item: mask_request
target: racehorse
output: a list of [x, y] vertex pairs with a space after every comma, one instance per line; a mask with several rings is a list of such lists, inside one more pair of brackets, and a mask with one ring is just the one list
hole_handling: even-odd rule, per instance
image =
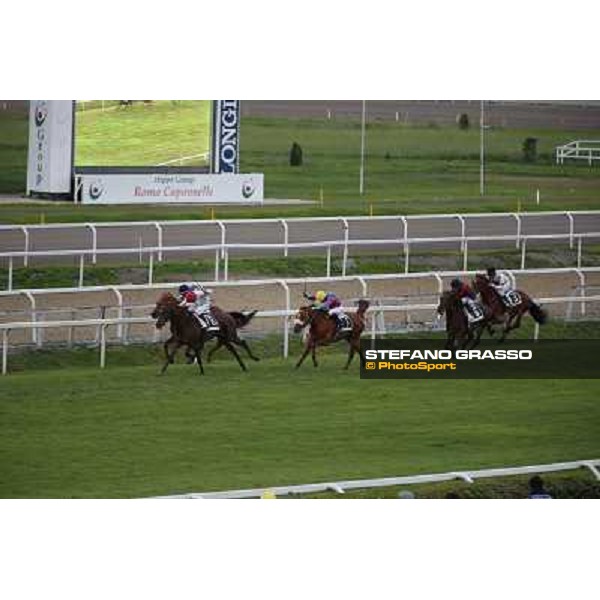
[[528, 312], [537, 323], [541, 325], [545, 323], [548, 317], [546, 312], [541, 306], [537, 304], [526, 294], [520, 290], [516, 290], [520, 297], [520, 302], [516, 305], [512, 307], [507, 307], [502, 300], [498, 293], [490, 283], [485, 275], [481, 274], [476, 274], [473, 284], [473, 289], [481, 295], [482, 302], [489, 310], [491, 314], [491, 322], [503, 325], [502, 334], [498, 342], [503, 342], [510, 331], [519, 327], [524, 314]]
[[165, 372], [169, 364], [173, 364], [175, 354], [181, 346], [186, 345], [193, 351], [199, 367], [200, 373], [204, 374], [201, 353], [205, 343], [210, 339], [217, 338], [233, 354], [241, 368], [245, 371], [246, 367], [232, 344], [233, 340], [238, 339], [234, 318], [223, 311], [218, 310], [211, 310], [219, 322], [220, 330], [213, 332], [209, 332], [200, 325], [195, 317], [184, 307], [179, 306], [177, 299], [171, 293], [164, 293], [159, 298], [151, 316], [157, 320], [156, 325], [157, 329], [161, 329], [168, 322], [170, 323], [172, 336], [165, 342], [164, 346], [166, 361], [161, 370], [161, 375]]
[[309, 306], [300, 307], [295, 317], [294, 328], [294, 333], [300, 333], [305, 327], [309, 326], [308, 334], [305, 344], [305, 350], [296, 365], [298, 369], [307, 355], [311, 353], [314, 367], [318, 366], [316, 358], [316, 346], [328, 345], [343, 340], [347, 341], [349, 345], [349, 352], [347, 362], [344, 368], [348, 369], [355, 353], [359, 354], [362, 363], [364, 363], [364, 357], [360, 350], [360, 337], [365, 327], [364, 315], [370, 304], [367, 300], [361, 299], [358, 303], [358, 308], [355, 314], [349, 316], [352, 323], [352, 330], [338, 334], [336, 320], [330, 317], [324, 312]]
[[471, 349], [475, 347], [479, 344], [483, 330], [487, 327], [491, 335], [494, 333], [490, 325], [490, 311], [484, 307], [484, 318], [470, 325], [461, 301], [452, 291], [445, 291], [440, 297], [437, 312], [440, 317], [445, 314], [446, 318], [446, 322], [447, 342], [445, 347], [448, 349], [466, 349], [472, 341]]

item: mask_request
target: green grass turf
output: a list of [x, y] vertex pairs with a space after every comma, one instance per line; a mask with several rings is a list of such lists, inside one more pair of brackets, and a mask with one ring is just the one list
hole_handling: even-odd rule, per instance
[[[486, 134], [486, 195], [482, 198], [479, 192], [479, 133], [476, 129], [461, 131], [454, 127], [417, 127], [394, 123], [374, 122], [367, 127], [366, 185], [364, 197], [359, 196], [360, 124], [349, 119], [340, 121], [245, 118], [241, 126], [241, 168], [243, 172], [264, 172], [266, 198], [293, 198], [318, 201], [297, 206], [216, 207], [216, 218], [240, 218], [473, 212], [599, 209], [600, 173], [598, 165], [576, 164], [554, 165], [552, 155], [555, 145], [583, 137], [581, 131], [491, 129]], [[181, 103], [177, 119], [156, 119], [154, 115], [172, 108], [170, 104], [157, 102], [155, 106], [134, 105], [125, 109], [93, 110], [77, 114], [85, 131], [77, 145], [78, 163], [135, 164], [160, 162], [171, 157], [204, 152], [207, 146], [193, 129], [198, 126], [197, 109]], [[0, 221], [10, 223], [39, 222], [43, 215], [46, 222], [210, 218], [211, 212], [202, 206], [34, 206], [0, 205]], [[538, 138], [538, 160], [534, 163], [524, 163], [521, 149], [525, 137]], [[289, 167], [289, 149], [294, 141], [301, 143], [304, 153], [304, 164], [300, 167]], [[587, 139], [598, 139], [600, 131], [585, 131]], [[535, 204], [536, 189], [541, 191], [541, 205]]]
[[363, 381], [358, 378], [358, 363], [347, 373], [341, 369], [345, 357], [337, 349], [324, 352], [318, 370], [308, 364], [295, 372], [293, 362], [271, 357], [249, 365], [249, 373], [242, 373], [226, 355], [207, 367], [207, 375], [200, 379], [195, 366], [174, 364], [163, 378], [156, 375], [161, 361], [159, 348], [109, 348], [106, 372], [97, 369], [98, 351], [44, 352], [10, 358], [13, 373], [0, 381], [0, 497], [126, 497], [378, 477], [554, 462], [597, 457], [600, 447], [597, 433], [600, 423], [599, 380], [413, 381]]
[[[193, 101], [176, 101], [166, 100], [146, 104], [137, 102], [130, 106], [108, 106], [104, 112], [96, 102], [81, 110], [81, 104], [76, 114], [76, 147], [75, 166], [148, 166], [185, 156], [209, 152], [210, 113], [211, 103], [205, 100]], [[195, 164], [208, 164], [207, 160], [196, 159]]]

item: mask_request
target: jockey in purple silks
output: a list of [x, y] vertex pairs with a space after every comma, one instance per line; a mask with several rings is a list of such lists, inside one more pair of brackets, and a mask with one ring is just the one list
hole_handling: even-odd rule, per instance
[[344, 314], [341, 301], [334, 292], [327, 292], [320, 290], [313, 294], [304, 293], [304, 297], [313, 303], [313, 308], [326, 313], [335, 319], [337, 328], [341, 332], [352, 330], [352, 326], [351, 321], [348, 316]]

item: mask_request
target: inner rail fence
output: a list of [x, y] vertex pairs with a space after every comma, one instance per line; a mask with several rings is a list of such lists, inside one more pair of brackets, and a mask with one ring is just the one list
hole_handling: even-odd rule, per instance
[[597, 480], [600, 480], [600, 459], [585, 460], [538, 465], [531, 465], [515, 467], [505, 467], [476, 470], [465, 470], [442, 473], [392, 477], [363, 480], [351, 480], [249, 489], [220, 491], [195, 492], [173, 495], [151, 497], [155, 499], [242, 499], [261, 498], [267, 491], [277, 496], [289, 496], [329, 492], [343, 494], [347, 491], [410, 485], [445, 482], [459, 480], [471, 484], [478, 479], [547, 473], [585, 469], [589, 470]]
[[[11, 332], [17, 330], [29, 330], [36, 333], [38, 344], [41, 337], [40, 330], [65, 328], [71, 331], [75, 328], [82, 327], [96, 327], [99, 333], [99, 368], [106, 368], [106, 352], [108, 339], [107, 329], [112, 326], [121, 327], [135, 325], [152, 325], [155, 321], [150, 316], [143, 317], [124, 317], [97, 319], [32, 322], [18, 322], [0, 323], [0, 330], [2, 334], [2, 374], [6, 375], [8, 371], [8, 353], [10, 345], [9, 337]], [[374, 304], [369, 308], [370, 326], [366, 334], [374, 341], [378, 335], [388, 333], [377, 329], [377, 316], [390, 312], [429, 311], [433, 312], [438, 307], [438, 303], [419, 303], [417, 304], [395, 305], [391, 306]], [[283, 343], [282, 350], [283, 358], [288, 358], [289, 354], [290, 331], [291, 319], [297, 312], [290, 307], [288, 297], [287, 308], [278, 310], [266, 310], [257, 312], [254, 318], [277, 318], [282, 324]], [[571, 302], [580, 303], [583, 308], [586, 303], [600, 303], [600, 295], [582, 297], [562, 297], [544, 298], [537, 300], [543, 304], [548, 305]], [[432, 319], [432, 329], [441, 329], [442, 324], [440, 320]], [[537, 322], [534, 328], [533, 339], [537, 340], [539, 336], [539, 326]], [[353, 312], [357, 308], [348, 306], [344, 308], [348, 312]], [[154, 341], [159, 341], [159, 335], [155, 329]]]
[[208, 252], [214, 254], [214, 281], [229, 281], [229, 258], [234, 252], [255, 251], [283, 251], [283, 256], [288, 256], [289, 249], [306, 250], [324, 249], [326, 261], [325, 276], [331, 278], [332, 268], [332, 254], [335, 249], [342, 249], [341, 276], [347, 276], [349, 253], [351, 248], [371, 248], [392, 247], [402, 249], [398, 256], [403, 255], [403, 272], [409, 274], [411, 247], [441, 243], [457, 243], [462, 257], [462, 269], [467, 272], [469, 265], [469, 247], [481, 242], [514, 242], [520, 250], [520, 268], [525, 270], [528, 242], [538, 242], [567, 240], [570, 248], [576, 247], [576, 268], [582, 268], [583, 241], [600, 239], [600, 232], [583, 233], [512, 235], [461, 236], [350, 240], [351, 239], [312, 242], [256, 243], [225, 243], [200, 245], [170, 246], [156, 246], [132, 248], [85, 249], [0, 252], [0, 262], [8, 264], [6, 287], [8, 291], [13, 291], [15, 259], [23, 259], [23, 264], [28, 266], [30, 258], [69, 257], [79, 258], [78, 284], [80, 288], [84, 287], [85, 262], [95, 264], [98, 256], [120, 256], [130, 254], [139, 255], [141, 262], [147, 262], [147, 284], [153, 284], [155, 263], [163, 260], [166, 253], [183, 253], [195, 255]]
[[[315, 248], [341, 248], [344, 275], [347, 266], [348, 248], [362, 245], [402, 247], [407, 271], [410, 246], [415, 244], [458, 243], [462, 252], [469, 242], [513, 241], [518, 249], [523, 240], [533, 240], [535, 235], [562, 236], [545, 238], [549, 240], [568, 239], [571, 250], [580, 235], [600, 230], [600, 211], [548, 211], [529, 213], [488, 213], [397, 216], [257, 219], [157, 221], [47, 224], [33, 225], [0, 225], [0, 248], [15, 247], [12, 252], [3, 252], [4, 259], [21, 258], [25, 267], [31, 258], [44, 256], [57, 258], [70, 256], [64, 242], [68, 232], [72, 239], [71, 243], [81, 246], [74, 253], [96, 264], [98, 257], [106, 253], [118, 255], [139, 255], [140, 259], [151, 255], [160, 263], [169, 252], [197, 253], [201, 251], [217, 250], [215, 270], [219, 259], [224, 260], [227, 252], [235, 249], [249, 251], [281, 250], [285, 258], [291, 250]], [[195, 242], [187, 245], [165, 243], [165, 237], [191, 239]], [[247, 239], [261, 239], [264, 243], [244, 244]], [[213, 240], [207, 244], [194, 243], [200, 238]], [[117, 248], [117, 252], [107, 252], [109, 246]]]

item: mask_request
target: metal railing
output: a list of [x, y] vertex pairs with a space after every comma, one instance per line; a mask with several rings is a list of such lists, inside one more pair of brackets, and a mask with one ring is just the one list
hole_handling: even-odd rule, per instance
[[[515, 230], [512, 238], [517, 249], [523, 237], [523, 224], [530, 218], [548, 220], [552, 217], [565, 218], [565, 228], [572, 249], [575, 238], [575, 218], [586, 216], [600, 216], [600, 211], [549, 211], [536, 213], [488, 213], [398, 216], [296, 218], [278, 219], [205, 220], [201, 221], [157, 221], [49, 224], [45, 225], [0, 225], [0, 232], [19, 232], [23, 237], [23, 251], [11, 254], [23, 258], [23, 265], [27, 267], [30, 257], [36, 256], [31, 250], [33, 233], [59, 230], [82, 230], [88, 232], [89, 247], [77, 251], [90, 257], [92, 264], [96, 263], [98, 254], [106, 251], [100, 249], [102, 232], [108, 229], [148, 228], [157, 241], [152, 247], [158, 261], [162, 261], [164, 253], [173, 250], [175, 246], [164, 244], [164, 236], [166, 228], [194, 226], [213, 229], [213, 233], [219, 238], [219, 245], [222, 259], [231, 234], [228, 228], [242, 226], [246, 233], [264, 225], [275, 226], [279, 233], [279, 246], [287, 258], [290, 249], [303, 247], [290, 244], [290, 227], [335, 223], [339, 226], [340, 238], [331, 241], [319, 240], [313, 243], [323, 245], [332, 244], [343, 247], [343, 263], [347, 262], [349, 246], [368, 241], [363, 238], [352, 239], [351, 230], [361, 224], [390, 224], [397, 228], [398, 236], [387, 240], [388, 244], [396, 242], [408, 255], [409, 244], [419, 240], [430, 243], [458, 240], [462, 249], [466, 239], [477, 237], [481, 241], [494, 241], [494, 236], [468, 236], [468, 222], [482, 219], [509, 220], [514, 222]], [[424, 220], [445, 221], [455, 224], [460, 233], [455, 236], [416, 237], [410, 235], [410, 223]], [[144, 247], [143, 240], [139, 237], [138, 244], [120, 249], [121, 254], [147, 253], [149, 247]], [[45, 256], [64, 256], [65, 249], [49, 250]], [[185, 251], [195, 251], [198, 247], [215, 246], [204, 245], [177, 246]], [[278, 244], [271, 243], [262, 246], [274, 246]], [[254, 249], [259, 251], [260, 245], [256, 244]], [[580, 231], [576, 234], [584, 234], [588, 231]], [[386, 241], [378, 237], [378, 242]], [[246, 246], [246, 251], [253, 248]]]
[[592, 459], [577, 461], [516, 467], [506, 467], [476, 470], [463, 470], [444, 473], [406, 476], [361, 480], [352, 480], [261, 488], [237, 490], [204, 492], [193, 492], [182, 494], [151, 497], [155, 499], [230, 499], [261, 498], [266, 491], [270, 492], [276, 496], [283, 496], [309, 494], [332, 491], [338, 494], [343, 494], [347, 491], [361, 489], [370, 489], [406, 485], [415, 485], [459, 480], [470, 484], [479, 479], [568, 471], [584, 468], [589, 470], [597, 480], [600, 480], [600, 459]]
[[75, 249], [70, 250], [24, 251], [1, 252], [0, 259], [8, 262], [7, 290], [11, 291], [13, 287], [14, 267], [15, 259], [23, 258], [25, 265], [31, 257], [79, 257], [79, 287], [83, 288], [86, 258], [94, 264], [98, 256], [114, 256], [130, 254], [139, 255], [142, 263], [147, 255], [147, 275], [148, 285], [154, 282], [154, 268], [156, 260], [160, 261], [167, 253], [192, 253], [209, 252], [214, 254], [214, 280], [219, 281], [222, 267], [222, 277], [225, 282], [229, 279], [229, 261], [231, 252], [252, 250], [259, 251], [283, 251], [283, 255], [287, 257], [289, 249], [304, 250], [326, 249], [326, 277], [331, 277], [332, 263], [332, 253], [334, 249], [342, 249], [342, 259], [341, 268], [342, 276], [346, 276], [350, 248], [391, 246], [402, 249], [404, 273], [408, 274], [410, 267], [410, 247], [439, 243], [457, 243], [462, 257], [462, 271], [468, 271], [468, 261], [469, 245], [481, 242], [515, 242], [521, 252], [520, 269], [526, 269], [527, 243], [534, 241], [554, 241], [567, 240], [570, 248], [577, 246], [576, 267], [581, 268], [584, 239], [600, 239], [600, 232], [578, 233], [571, 232], [566, 234], [499, 235], [487, 236], [461, 236], [349, 240], [330, 240], [314, 242], [278, 243], [273, 244], [255, 243], [227, 243], [179, 246], [149, 246], [141, 248]]
[[[10, 332], [16, 330], [30, 330], [34, 332], [45, 329], [60, 328], [99, 327], [100, 368], [104, 368], [106, 364], [106, 358], [107, 338], [106, 331], [109, 326], [117, 326], [137, 324], [152, 324], [156, 321], [149, 317], [114, 318], [54, 321], [46, 321], [40, 322], [35, 320], [23, 322], [0, 323], [0, 330], [2, 334], [2, 374], [6, 375], [8, 371], [8, 353]], [[290, 317], [295, 316], [295, 311], [291, 307], [289, 292], [289, 287], [286, 286], [286, 307], [282, 309], [258, 311], [254, 318], [278, 318], [282, 320], [283, 348], [283, 358], [289, 357]], [[369, 309], [371, 320], [370, 334], [367, 330], [366, 335], [375, 340], [378, 334], [375, 326], [377, 314], [388, 312], [401, 312], [429, 310], [433, 311], [437, 308], [438, 303], [425, 302], [398, 306], [372, 305]], [[600, 302], [600, 295], [581, 297], [562, 297], [542, 298], [537, 301], [543, 304], [554, 304], [578, 302], [584, 304], [594, 302]], [[536, 323], [534, 330], [533, 339], [539, 339], [539, 327]], [[347, 312], [354, 312], [356, 307], [344, 307]]]
[[600, 140], [576, 140], [555, 148], [556, 162], [558, 164], [564, 164], [565, 159], [583, 160], [587, 161], [590, 166], [592, 162], [600, 160]]

